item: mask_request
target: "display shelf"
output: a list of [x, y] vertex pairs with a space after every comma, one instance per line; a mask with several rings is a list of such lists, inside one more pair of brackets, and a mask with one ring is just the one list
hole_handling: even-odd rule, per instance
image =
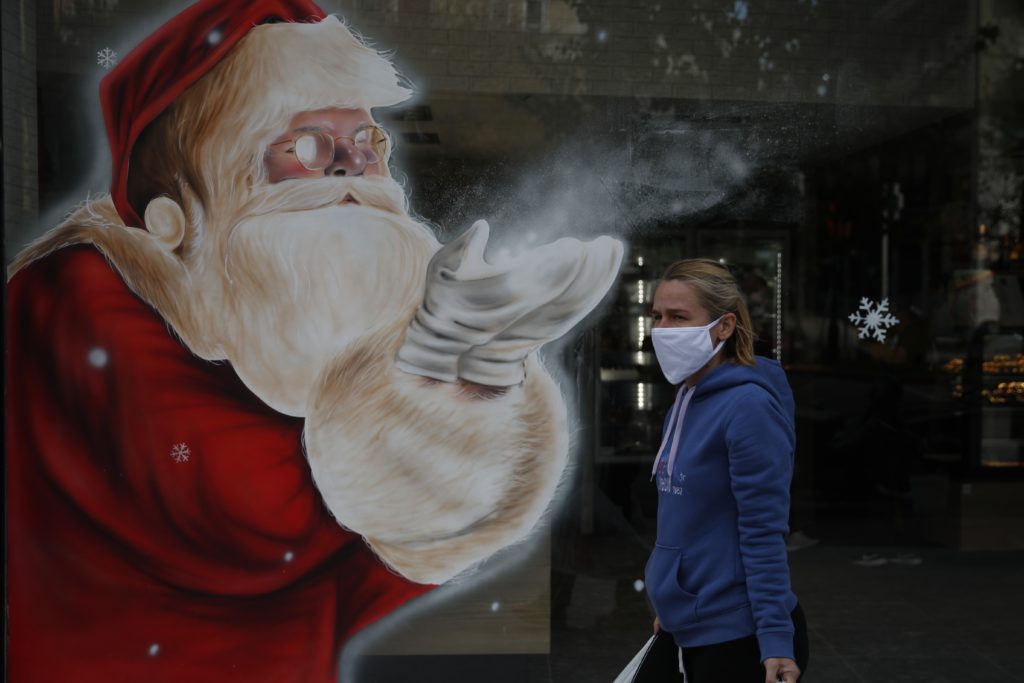
[[965, 470], [968, 474], [995, 477], [1024, 475], [1024, 338], [1019, 327], [985, 324], [976, 329], [968, 340], [963, 352], [956, 357], [948, 359], [944, 367], [953, 385], [952, 392], [963, 407], [968, 421]]

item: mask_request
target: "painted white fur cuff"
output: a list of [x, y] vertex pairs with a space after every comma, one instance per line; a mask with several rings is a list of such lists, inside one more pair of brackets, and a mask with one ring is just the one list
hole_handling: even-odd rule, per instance
[[306, 423], [305, 439], [312, 473], [328, 507], [341, 524], [363, 535], [374, 550], [399, 573], [416, 582], [439, 583], [458, 575], [500, 549], [525, 537], [541, 518], [552, 497], [568, 458], [566, 407], [557, 387], [534, 356], [529, 359], [528, 380], [499, 398], [482, 400], [463, 395], [453, 384], [426, 385], [418, 378], [396, 370], [388, 359], [388, 342], [371, 339], [339, 360], [324, 376]]

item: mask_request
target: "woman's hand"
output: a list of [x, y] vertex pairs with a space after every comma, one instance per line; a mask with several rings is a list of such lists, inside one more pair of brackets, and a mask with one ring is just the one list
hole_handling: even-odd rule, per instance
[[787, 658], [768, 658], [764, 662], [766, 673], [765, 683], [777, 683], [780, 679], [786, 683], [796, 683], [801, 674], [800, 670], [795, 661]]
[[661, 628], [661, 623], [658, 617], [656, 617], [653, 623], [653, 630], [654, 634], [656, 634], [660, 632]]

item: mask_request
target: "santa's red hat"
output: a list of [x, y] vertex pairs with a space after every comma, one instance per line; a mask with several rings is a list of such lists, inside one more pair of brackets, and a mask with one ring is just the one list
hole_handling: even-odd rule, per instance
[[308, 22], [321, 20], [327, 15], [311, 0], [201, 0], [164, 24], [127, 55], [100, 83], [100, 94], [113, 163], [111, 193], [116, 211], [128, 226], [143, 227], [143, 222], [128, 201], [127, 181], [132, 150], [142, 132], [186, 90], [219, 63], [240, 40], [256, 25], [277, 22]]

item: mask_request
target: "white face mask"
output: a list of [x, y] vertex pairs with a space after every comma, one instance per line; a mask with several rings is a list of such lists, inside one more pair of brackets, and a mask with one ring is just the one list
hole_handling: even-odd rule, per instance
[[713, 348], [709, 330], [723, 318], [719, 318], [707, 325], [696, 327], [681, 327], [653, 328], [651, 332], [653, 345], [658, 362], [666, 378], [673, 384], [677, 384], [696, 373], [716, 355], [724, 345], [724, 340]]

